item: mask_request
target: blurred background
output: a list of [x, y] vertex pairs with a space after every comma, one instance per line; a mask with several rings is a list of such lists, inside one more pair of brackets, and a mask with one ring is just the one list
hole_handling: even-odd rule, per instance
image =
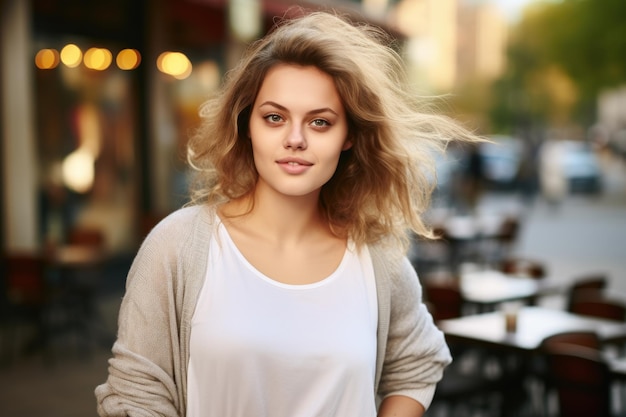
[[416, 240], [410, 255], [421, 277], [444, 270], [455, 273], [470, 264], [494, 267], [509, 255], [539, 260], [555, 280], [565, 282], [590, 271], [606, 274], [612, 290], [626, 292], [626, 2], [622, 0], [346, 0], [329, 2], [270, 0], [109, 0], [1, 0], [1, 64], [0, 251], [3, 255], [0, 356], [0, 414], [8, 416], [95, 416], [94, 386], [106, 378], [106, 359], [115, 331], [115, 320], [128, 268], [139, 244], [154, 224], [187, 201], [186, 140], [199, 121], [198, 108], [215, 90], [248, 44], [266, 33], [276, 17], [311, 10], [331, 8], [387, 29], [397, 40], [412, 83], [425, 97], [444, 96], [437, 108], [493, 141], [473, 148], [452, 146], [439, 160], [438, 181], [428, 219], [452, 243], [461, 235], [488, 235], [489, 221], [501, 234], [503, 225], [512, 226], [507, 235], [491, 244], [464, 248], [447, 244], [443, 248]]

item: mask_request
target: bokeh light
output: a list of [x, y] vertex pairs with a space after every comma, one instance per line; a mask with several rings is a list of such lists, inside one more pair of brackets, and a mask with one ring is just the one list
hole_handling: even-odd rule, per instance
[[60, 56], [61, 62], [65, 65], [70, 68], [74, 68], [80, 65], [82, 61], [82, 52], [78, 46], [74, 44], [65, 45], [61, 51]]
[[35, 65], [40, 69], [52, 69], [57, 67], [60, 61], [59, 57], [59, 53], [54, 49], [42, 49], [35, 55]]
[[[40, 69], [54, 69], [62, 62], [67, 68], [76, 68], [82, 63], [90, 70], [103, 71], [110, 67], [113, 62], [113, 55], [111, 51], [105, 48], [91, 47], [83, 53], [76, 44], [66, 44], [60, 52], [52, 48], [45, 48], [38, 51], [35, 57], [35, 66]], [[187, 78], [192, 74], [193, 67], [191, 62], [186, 55], [180, 52], [166, 51], [158, 56], [156, 64], [159, 71], [181, 81]], [[119, 51], [115, 57], [115, 63], [119, 69], [126, 71], [135, 69], [141, 64], [142, 58], [141, 54], [137, 49], [126, 48]], [[203, 81], [213, 84], [217, 73], [219, 77], [219, 70], [214, 63], [202, 68], [202, 75]]]
[[116, 59], [116, 63], [118, 67], [123, 70], [130, 70], [134, 69], [138, 67], [141, 61], [141, 55], [137, 50], [133, 49], [123, 49], [117, 54]]
[[68, 188], [78, 193], [85, 193], [92, 188], [95, 176], [94, 162], [95, 163], [93, 156], [85, 149], [80, 148], [71, 153], [63, 160], [62, 169], [63, 182]]
[[112, 53], [108, 49], [102, 48], [91, 48], [86, 51], [84, 58], [84, 63], [87, 68], [99, 71], [102, 71], [106, 69], [111, 65], [112, 61]]
[[187, 78], [192, 73], [192, 65], [188, 58], [181, 52], [168, 52], [161, 53], [157, 59], [157, 68], [162, 72], [180, 80]]

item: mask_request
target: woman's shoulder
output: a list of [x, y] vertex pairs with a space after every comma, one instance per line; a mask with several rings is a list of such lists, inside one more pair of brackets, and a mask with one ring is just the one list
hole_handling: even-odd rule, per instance
[[406, 255], [401, 249], [393, 245], [382, 242], [368, 245], [368, 246], [374, 265], [386, 273], [385, 275], [395, 276], [402, 275], [406, 272], [407, 264], [411, 265]]
[[392, 294], [406, 292], [413, 293], [419, 286], [419, 280], [415, 269], [404, 252], [393, 246], [382, 244], [375, 244], [369, 246], [371, 256], [376, 278], [378, 284], [386, 286]]
[[215, 209], [207, 205], [195, 205], [184, 207], [176, 210], [166, 216], [155, 225], [150, 231], [141, 246], [158, 247], [162, 250], [173, 251], [177, 251], [191, 244], [202, 244], [209, 241], [215, 222]]
[[210, 226], [214, 224], [215, 216], [215, 209], [206, 205], [193, 205], [180, 208], [170, 213], [162, 219], [153, 227], [148, 236], [156, 234], [159, 235], [166, 235], [174, 238], [178, 235], [185, 235], [193, 232], [194, 226]]

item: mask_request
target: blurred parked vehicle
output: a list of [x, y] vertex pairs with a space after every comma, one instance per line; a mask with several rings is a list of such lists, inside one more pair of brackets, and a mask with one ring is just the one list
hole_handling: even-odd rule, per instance
[[562, 162], [562, 170], [571, 193], [583, 192], [584, 193], [597, 193], [601, 191], [602, 187], [602, 173], [599, 161], [596, 155], [590, 146], [583, 142], [565, 141], [562, 144], [564, 151]]
[[542, 148], [542, 162], [541, 167], [542, 185], [544, 193], [551, 193], [550, 187], [557, 183], [562, 188], [561, 193], [584, 193], [595, 194], [602, 191], [602, 170], [597, 156], [589, 144], [584, 142], [569, 140], [560, 141], [547, 141]]

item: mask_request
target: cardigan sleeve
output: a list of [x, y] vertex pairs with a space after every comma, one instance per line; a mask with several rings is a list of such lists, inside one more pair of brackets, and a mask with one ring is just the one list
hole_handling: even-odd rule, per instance
[[442, 377], [444, 368], [450, 363], [452, 359], [443, 334], [436, 326], [422, 299], [422, 290], [416, 272], [406, 257], [391, 270], [389, 280], [391, 309], [389, 319], [389, 328], [379, 389], [379, 395], [383, 398], [393, 395], [403, 395], [415, 399], [427, 409], [432, 401], [437, 383]]
[[[118, 334], [112, 350], [113, 356], [109, 361], [109, 372], [106, 382], [96, 388], [98, 414], [102, 417], [136, 417], [152, 416], [183, 417], [185, 410], [184, 398], [186, 383], [186, 340], [180, 336], [185, 333], [182, 317], [185, 306], [183, 299], [193, 295], [185, 293], [185, 279], [193, 275], [185, 266], [195, 231], [192, 223], [189, 219], [190, 210], [183, 210], [168, 217], [151, 232], [143, 243], [129, 271], [125, 292], [118, 318]], [[202, 260], [197, 260], [197, 264], [203, 265]]]

